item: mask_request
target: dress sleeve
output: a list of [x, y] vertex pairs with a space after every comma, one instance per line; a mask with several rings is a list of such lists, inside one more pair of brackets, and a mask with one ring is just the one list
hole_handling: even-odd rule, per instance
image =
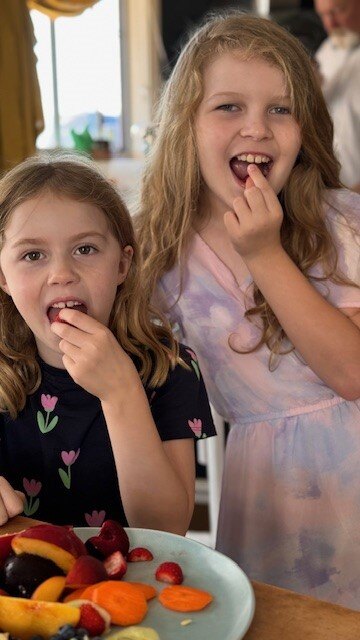
[[206, 390], [195, 353], [189, 348], [184, 345], [180, 345], [180, 356], [187, 365], [187, 369], [178, 363], [170, 373], [168, 378], [162, 387], [157, 388], [149, 393], [150, 406], [154, 420], [162, 441], [187, 438], [202, 439], [216, 434]]
[[335, 242], [338, 254], [338, 269], [340, 273], [353, 282], [356, 286], [335, 283], [328, 280], [322, 283], [313, 283], [332, 305], [338, 308], [360, 308], [360, 195], [347, 190], [341, 190], [333, 200], [333, 206], [329, 207], [327, 213], [327, 225]]

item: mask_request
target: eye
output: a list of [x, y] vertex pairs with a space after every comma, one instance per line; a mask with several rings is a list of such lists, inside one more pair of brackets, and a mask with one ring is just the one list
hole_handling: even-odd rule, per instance
[[275, 106], [270, 109], [270, 113], [272, 113], [278, 115], [288, 115], [292, 112], [290, 112], [290, 108], [281, 106]]
[[93, 246], [89, 245], [84, 245], [82, 246], [77, 248], [76, 253], [80, 254], [81, 255], [89, 255], [94, 253], [97, 251]]
[[43, 255], [41, 252], [37, 251], [33, 251], [26, 253], [23, 257], [23, 259], [26, 261], [38, 261], [41, 257]]
[[232, 112], [237, 110], [238, 108], [236, 105], [232, 104], [226, 104], [222, 105], [221, 104], [218, 108], [217, 106], [217, 110], [221, 110], [227, 112]]

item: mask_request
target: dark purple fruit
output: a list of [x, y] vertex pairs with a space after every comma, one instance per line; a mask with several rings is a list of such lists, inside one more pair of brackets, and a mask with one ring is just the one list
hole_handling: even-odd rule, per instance
[[22, 554], [17, 556], [12, 556], [7, 559], [4, 564], [3, 573], [4, 578], [3, 581], [5, 590], [11, 595], [19, 597], [30, 598], [33, 592], [38, 585], [47, 579], [53, 576], [64, 575], [61, 570], [53, 561], [31, 554]]

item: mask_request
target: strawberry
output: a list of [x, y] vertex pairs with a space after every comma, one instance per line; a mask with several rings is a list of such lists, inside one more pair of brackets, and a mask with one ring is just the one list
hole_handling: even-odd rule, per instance
[[137, 547], [133, 549], [128, 553], [127, 558], [128, 562], [132, 562], [149, 561], [153, 560], [153, 556], [152, 554], [148, 549], [140, 547]]
[[167, 583], [175, 585], [181, 584], [183, 581], [183, 573], [181, 567], [177, 563], [173, 562], [164, 562], [158, 567], [155, 573], [156, 580]]
[[121, 579], [125, 574], [127, 570], [127, 563], [124, 557], [120, 551], [115, 551], [102, 562], [104, 566], [109, 578], [112, 579]]
[[80, 619], [76, 627], [86, 629], [90, 636], [100, 636], [108, 629], [107, 621], [102, 614], [102, 610], [98, 606], [94, 606], [92, 602], [87, 602], [80, 605]]

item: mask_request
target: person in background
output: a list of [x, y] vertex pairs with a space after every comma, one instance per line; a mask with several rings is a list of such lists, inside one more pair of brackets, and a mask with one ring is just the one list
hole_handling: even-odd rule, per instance
[[144, 261], [143, 282], [197, 352], [212, 404], [231, 426], [227, 444], [216, 548], [238, 562], [250, 578], [360, 609], [360, 540], [359, 536], [360, 434], [360, 195], [341, 188], [332, 144], [333, 126], [308, 54], [297, 39], [270, 20], [235, 12], [211, 17], [185, 45], [166, 86], [159, 107], [157, 136], [146, 166], [136, 227]]
[[[23, 510], [25, 514], [56, 524], [100, 526], [107, 517], [125, 525], [165, 530], [180, 534], [187, 532], [193, 510], [195, 489], [194, 439], [215, 434], [206, 392], [194, 353], [174, 340], [169, 326], [147, 303], [141, 279], [141, 268], [130, 216], [114, 186], [101, 175], [94, 164], [84, 158], [56, 155], [30, 158], [8, 172], [0, 181], [0, 485], [0, 524]], [[25, 506], [19, 491], [26, 492]]]
[[344, 185], [360, 193], [360, 0], [315, 0], [315, 8], [322, 21], [328, 36], [320, 46], [315, 56], [319, 66], [322, 79], [322, 90], [334, 124], [334, 144], [336, 153], [341, 165], [340, 177]]

